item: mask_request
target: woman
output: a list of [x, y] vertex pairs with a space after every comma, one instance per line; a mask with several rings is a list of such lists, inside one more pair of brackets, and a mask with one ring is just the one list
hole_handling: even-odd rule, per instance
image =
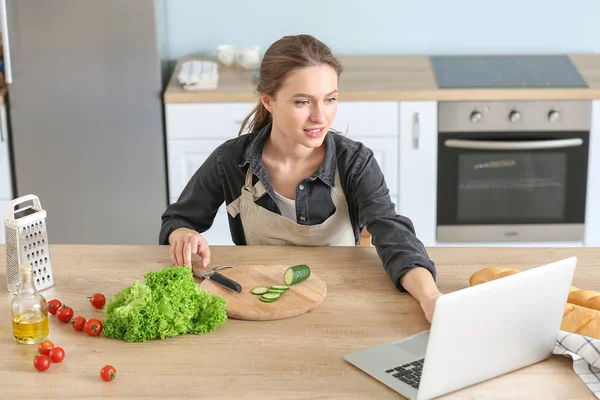
[[[226, 201], [232, 239], [238, 245], [356, 246], [364, 226], [368, 228], [385, 270], [399, 291], [408, 291], [419, 301], [427, 319], [431, 321], [435, 300], [441, 295], [435, 283], [435, 265], [429, 258], [423, 245], [415, 236], [413, 225], [408, 218], [397, 215], [382, 173], [370, 149], [329, 129], [335, 117], [337, 109], [338, 80], [343, 68], [327, 46], [310, 35], [286, 36], [272, 44], [265, 53], [261, 63], [257, 91], [260, 96], [257, 106], [244, 120], [238, 137], [227, 141], [215, 149], [190, 180], [176, 203], [170, 205], [163, 214], [160, 243], [169, 245], [173, 265], [191, 265], [192, 254], [200, 255], [204, 268], [210, 263], [210, 248], [201, 233], [209, 229], [221, 204]], [[241, 135], [247, 124], [251, 133]]]

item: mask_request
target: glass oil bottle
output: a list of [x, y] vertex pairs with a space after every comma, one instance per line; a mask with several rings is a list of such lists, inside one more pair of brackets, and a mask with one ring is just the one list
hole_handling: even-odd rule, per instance
[[13, 332], [14, 337], [19, 343], [30, 344], [38, 343], [48, 336], [49, 330], [47, 303], [45, 298], [37, 292], [36, 288], [33, 281], [33, 267], [29, 264], [22, 264], [19, 269], [20, 273], [20, 281], [17, 292], [11, 303]]

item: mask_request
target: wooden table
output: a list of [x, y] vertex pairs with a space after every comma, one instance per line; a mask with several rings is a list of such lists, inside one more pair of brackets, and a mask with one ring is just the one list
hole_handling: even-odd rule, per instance
[[[0, 282], [3, 288], [0, 296], [0, 399], [55, 398], [204, 398], [227, 399], [253, 398], [268, 399], [380, 399], [403, 398], [395, 392], [344, 361], [343, 356], [348, 353], [416, 333], [429, 328], [418, 304], [411, 296], [395, 290], [372, 247], [341, 248], [259, 247], [212, 247], [212, 264], [231, 264], [244, 265], [260, 263], [307, 264], [328, 284], [328, 295], [322, 305], [307, 314], [286, 320], [259, 322], [230, 320], [214, 332], [199, 336], [190, 335], [141, 343], [129, 343], [101, 337], [90, 337], [51, 317], [49, 339], [66, 350], [66, 359], [42, 373], [35, 370], [32, 361], [38, 346], [19, 344], [13, 340], [9, 307], [12, 296], [5, 291], [5, 247], [0, 245]], [[102, 311], [91, 308], [86, 297], [97, 291], [110, 297], [137, 279], [142, 280], [144, 273], [170, 266], [168, 246], [78, 246], [54, 245], [50, 248], [56, 286], [41, 292], [47, 299], [57, 298], [71, 305], [76, 313], [89, 317], [103, 317]], [[428, 249], [438, 266], [438, 284], [442, 292], [450, 292], [466, 287], [471, 273], [484, 266], [499, 265], [525, 269], [573, 255], [580, 257], [573, 285], [583, 288], [600, 290], [600, 249], [478, 248], [440, 248]], [[572, 370], [572, 362], [565, 356], [553, 356], [546, 361], [448, 395], [445, 399], [591, 399], [593, 395]], [[117, 367], [117, 378], [111, 382], [102, 382], [98, 372], [106, 363]]]

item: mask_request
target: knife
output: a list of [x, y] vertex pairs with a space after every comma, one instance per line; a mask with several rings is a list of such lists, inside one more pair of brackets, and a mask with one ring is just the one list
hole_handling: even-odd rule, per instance
[[218, 266], [218, 267], [200, 274], [203, 279], [208, 279], [217, 284], [225, 288], [236, 292], [240, 294], [242, 290], [242, 286], [237, 282], [215, 271], [219, 269], [229, 268], [233, 268], [235, 266]]

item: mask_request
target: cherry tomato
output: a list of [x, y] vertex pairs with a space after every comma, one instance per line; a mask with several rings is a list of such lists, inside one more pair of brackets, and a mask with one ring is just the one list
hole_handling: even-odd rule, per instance
[[110, 381], [114, 379], [116, 376], [116, 370], [113, 366], [109, 365], [106, 365], [101, 369], [100, 374], [101, 378], [106, 381]]
[[64, 323], [66, 323], [70, 322], [71, 318], [72, 318], [74, 313], [72, 308], [68, 306], [63, 304], [56, 312], [56, 316], [58, 320]]
[[53, 299], [47, 302], [47, 306], [48, 312], [54, 315], [55, 315], [57, 311], [60, 307], [63, 304], [57, 299]]
[[72, 322], [73, 326], [74, 329], [78, 331], [83, 331], [86, 320], [84, 317], [80, 316], [75, 316], [71, 322]]
[[97, 319], [90, 319], [86, 321], [84, 326], [84, 330], [88, 335], [93, 336], [97, 336], [101, 333], [103, 329], [103, 325], [101, 321]]
[[64, 360], [65, 354], [64, 349], [60, 347], [54, 347], [54, 348], [50, 350], [49, 356], [50, 360], [54, 363], [59, 363]]
[[49, 356], [45, 355], [36, 355], [34, 359], [34, 366], [37, 370], [42, 372], [47, 370], [50, 367], [51, 363]]
[[38, 352], [42, 355], [48, 355], [51, 349], [54, 348], [54, 344], [50, 341], [48, 340], [44, 340], [38, 344]]
[[106, 301], [106, 299], [104, 295], [100, 293], [96, 293], [89, 297], [88, 298], [93, 307], [100, 309], [105, 305]]

